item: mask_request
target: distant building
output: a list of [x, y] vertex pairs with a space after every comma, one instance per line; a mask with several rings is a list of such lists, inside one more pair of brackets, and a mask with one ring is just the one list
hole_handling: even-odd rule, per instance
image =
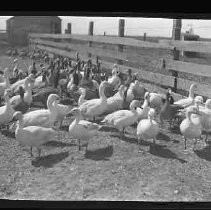
[[[181, 40], [184, 41], [198, 41], [200, 40], [200, 36], [197, 35], [193, 33], [193, 29], [192, 28], [188, 31], [185, 32], [187, 33], [181, 33]], [[197, 56], [197, 52], [190, 52], [182, 51], [182, 56], [187, 55], [185, 56], [191, 57], [195, 57]]]
[[9, 44], [13, 45], [26, 46], [27, 44], [28, 38], [28, 34], [31, 33], [50, 33], [57, 34], [61, 33], [61, 20], [59, 17], [55, 16], [15, 16], [7, 20], [6, 25], [8, 40]]

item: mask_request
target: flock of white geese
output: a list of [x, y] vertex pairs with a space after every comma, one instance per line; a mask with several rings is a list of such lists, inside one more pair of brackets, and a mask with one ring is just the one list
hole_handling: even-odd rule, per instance
[[[201, 96], [194, 97], [194, 92], [198, 86], [192, 84], [189, 91], [189, 96], [176, 102], [170, 100], [172, 96], [171, 90], [166, 91], [166, 95], [162, 94], [144, 91], [141, 83], [137, 80], [131, 84], [128, 89], [123, 85], [119, 85], [117, 93], [108, 99], [105, 95], [105, 88], [110, 85], [109, 81], [102, 81], [99, 87], [99, 98], [89, 100], [85, 100], [86, 89], [80, 88], [81, 95], [78, 101], [78, 106], [76, 107], [60, 104], [60, 97], [55, 94], [49, 94], [47, 102], [47, 109], [30, 110], [30, 105], [32, 102], [32, 90], [35, 85], [35, 80], [31, 74], [24, 79], [10, 85], [8, 76], [9, 70], [5, 69], [3, 77], [0, 84], [0, 96], [5, 98], [5, 104], [0, 107], [0, 126], [8, 125], [8, 130], [10, 125], [16, 121], [15, 136], [21, 145], [29, 146], [31, 149], [31, 156], [33, 156], [32, 149], [36, 147], [40, 158], [42, 145], [51, 140], [58, 130], [54, 123], [59, 121], [61, 125], [65, 117], [74, 116], [75, 119], [69, 124], [69, 134], [70, 138], [79, 139], [78, 149], [81, 150], [81, 141], [85, 142], [86, 150], [87, 150], [89, 140], [98, 134], [102, 126], [109, 125], [113, 126], [119, 130], [120, 137], [124, 137], [126, 127], [136, 124], [136, 129], [137, 141], [139, 145], [139, 151], [141, 151], [140, 141], [148, 139], [152, 139], [154, 144], [156, 143], [156, 137], [160, 131], [164, 121], [170, 121], [170, 124], [177, 122], [185, 141], [185, 151], [187, 148], [187, 139], [194, 140], [194, 149], [197, 141], [202, 138], [202, 132], [205, 132], [205, 143], [207, 144], [208, 133], [211, 131], [211, 98], [204, 103]], [[129, 109], [124, 109], [123, 105], [126, 100], [129, 105]], [[135, 92], [144, 100], [135, 100]], [[96, 122], [97, 117], [104, 118], [98, 125]], [[22, 102], [26, 107], [22, 106], [22, 111], [17, 108]], [[19, 95], [10, 96], [19, 90]], [[127, 95], [124, 94], [127, 89]]]

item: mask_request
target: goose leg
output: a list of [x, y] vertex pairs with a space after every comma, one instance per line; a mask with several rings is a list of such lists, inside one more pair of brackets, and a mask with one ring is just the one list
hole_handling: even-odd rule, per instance
[[140, 138], [142, 137], [138, 137], [138, 153], [144, 152], [145, 151], [141, 148], [141, 144], [140, 144], [142, 139]]
[[156, 141], [154, 137], [153, 139], [153, 146], [157, 145], [156, 144]]
[[195, 150], [197, 143], [197, 137], [194, 142], [193, 151]]
[[33, 150], [32, 149], [33, 147], [31, 145], [30, 150], [30, 154], [32, 158], [33, 156]]
[[185, 145], [185, 151], [187, 151], [187, 139], [185, 137], [184, 141]]
[[81, 143], [79, 138], [78, 143], [78, 150], [81, 151]]
[[141, 139], [142, 138], [138, 137], [138, 149], [139, 147], [138, 151], [140, 152], [141, 148], [140, 145]]
[[120, 131], [120, 138], [124, 138], [124, 131], [122, 131], [124, 130]]
[[87, 141], [85, 152], [86, 154], [88, 147], [88, 143]]
[[41, 149], [39, 148], [37, 148], [38, 152], [38, 157], [40, 158], [41, 153]]
[[205, 146], [209, 145], [208, 144], [208, 140], [207, 142], [208, 136], [208, 132], [206, 132], [205, 138], [204, 142], [205, 140]]
[[63, 118], [60, 122], [59, 128], [63, 127], [62, 126], [63, 120]]

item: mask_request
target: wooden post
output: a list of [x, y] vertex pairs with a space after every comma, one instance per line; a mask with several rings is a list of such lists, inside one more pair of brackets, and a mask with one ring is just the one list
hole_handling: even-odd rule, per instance
[[[180, 19], [175, 19], [173, 20], [173, 24], [172, 39], [175, 40], [180, 40], [181, 36], [181, 34], [182, 20]], [[178, 73], [177, 71], [173, 71], [172, 69], [172, 76], [176, 77], [175, 78], [174, 83], [174, 90], [172, 91], [177, 92], [177, 81]], [[178, 50], [174, 49], [173, 52], [173, 59], [175, 60], [179, 60], [180, 54], [180, 52]]]
[[[124, 19], [120, 19], [119, 21], [118, 36], [120, 37], [124, 37], [124, 32], [125, 24], [125, 20]], [[123, 45], [118, 45], [118, 50], [119, 52], [123, 52]], [[118, 60], [118, 62], [117, 63], [121, 65], [123, 64], [123, 61], [122, 60]]]
[[146, 41], [146, 32], [145, 32], [143, 37], [143, 41]]
[[[89, 36], [93, 36], [94, 22], [92, 21], [90, 21], [89, 24], [88, 34]], [[88, 47], [91, 47], [92, 46], [92, 42], [88, 42]], [[91, 53], [88, 53], [88, 57], [91, 58]]]

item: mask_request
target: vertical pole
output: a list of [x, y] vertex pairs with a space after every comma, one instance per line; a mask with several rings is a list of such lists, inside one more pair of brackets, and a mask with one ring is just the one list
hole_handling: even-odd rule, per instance
[[[89, 22], [88, 34], [89, 36], [93, 36], [94, 22], [92, 21]], [[88, 42], [88, 47], [91, 47], [92, 46], [92, 42], [90, 42], [92, 41]], [[91, 58], [91, 53], [88, 53], [88, 57]]]
[[146, 32], [145, 32], [143, 37], [143, 41], [146, 41]]
[[71, 34], [72, 30], [71, 23], [68, 23], [67, 26], [67, 30], [68, 34]]
[[[182, 20], [180, 19], [174, 19], [173, 22], [172, 40], [180, 40], [181, 38], [181, 34]], [[177, 82], [178, 72], [173, 70], [172, 71], [172, 76], [176, 77], [175, 78], [174, 83], [174, 90], [172, 91], [176, 92], [177, 90]], [[173, 59], [175, 60], [179, 60], [180, 56], [180, 52], [178, 50], [174, 49], [173, 52]]]
[[104, 36], [106, 36], [106, 32], [104, 30]]
[[[118, 36], [120, 37], [124, 37], [125, 22], [125, 20], [124, 19], [120, 19], [119, 21]], [[123, 52], [123, 45], [118, 45], [118, 50], [119, 52]], [[123, 64], [123, 61], [122, 60], [118, 60], [118, 62], [117, 63], [121, 65]]]

